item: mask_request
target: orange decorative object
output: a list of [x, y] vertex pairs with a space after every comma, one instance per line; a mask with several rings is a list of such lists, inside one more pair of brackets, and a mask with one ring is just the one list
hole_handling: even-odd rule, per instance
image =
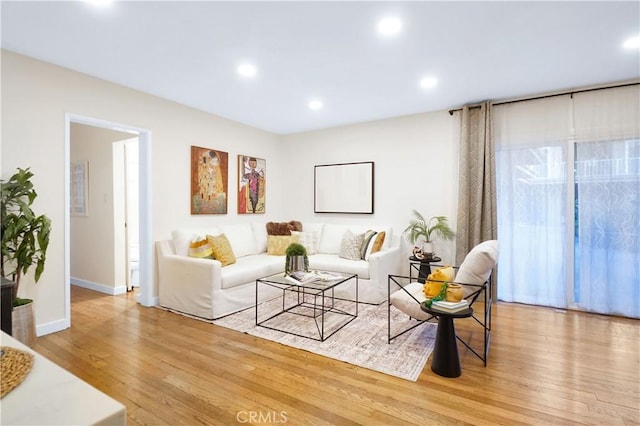
[[463, 290], [462, 286], [458, 284], [451, 283], [447, 285], [445, 300], [449, 302], [459, 302], [463, 297]]
[[443, 282], [433, 281], [427, 281], [424, 286], [423, 289], [426, 298], [431, 299], [439, 295], [442, 289], [442, 287], [444, 283]]

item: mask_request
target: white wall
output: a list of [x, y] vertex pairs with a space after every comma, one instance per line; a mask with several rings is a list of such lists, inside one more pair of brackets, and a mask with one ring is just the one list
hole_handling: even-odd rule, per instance
[[[381, 224], [390, 224], [398, 233], [402, 232], [412, 217], [412, 210], [417, 209], [428, 218], [435, 215], [446, 215], [454, 229], [456, 224], [457, 194], [458, 121], [445, 111], [439, 111], [292, 135], [283, 137], [288, 164], [287, 169], [288, 178], [286, 192], [293, 195], [298, 202], [288, 204], [290, 215], [305, 221], [342, 222]], [[314, 165], [374, 160], [375, 182], [374, 215], [350, 214], [314, 214], [313, 209]], [[455, 252], [453, 241], [436, 244], [436, 253], [449, 263], [453, 261]], [[408, 243], [404, 253], [408, 255], [410, 247]]]
[[[2, 148], [1, 169], [3, 178], [9, 177], [17, 167], [30, 166], [35, 175], [33, 180], [39, 196], [34, 205], [35, 212], [48, 215], [52, 221], [52, 232], [45, 270], [39, 283], [34, 286], [30, 276], [26, 276], [21, 284], [21, 296], [35, 298], [36, 321], [38, 330], [53, 330], [65, 317], [65, 260], [64, 256], [65, 180], [65, 112], [148, 129], [152, 132], [152, 168], [153, 240], [168, 238], [172, 229], [179, 226], [251, 221], [257, 219], [251, 215], [237, 216], [236, 211], [236, 160], [238, 153], [267, 159], [267, 213], [260, 220], [278, 220], [288, 216], [281, 208], [281, 170], [287, 166], [281, 152], [282, 145], [278, 136], [251, 127], [72, 71], [7, 51], [2, 49], [1, 67], [2, 99]], [[229, 153], [229, 214], [191, 216], [189, 207], [190, 145], [209, 147]]]
[[[307, 221], [390, 224], [399, 234], [408, 223], [413, 207], [427, 216], [447, 215], [455, 225], [457, 182], [457, 141], [454, 118], [444, 112], [427, 113], [282, 137], [114, 84], [3, 50], [2, 55], [2, 177], [6, 178], [18, 167], [30, 166], [35, 174], [34, 183], [40, 195], [34, 206], [36, 212], [46, 214], [52, 219], [53, 227], [46, 268], [40, 282], [35, 287], [26, 276], [20, 290], [24, 296], [36, 299], [36, 320], [39, 330], [56, 329], [52, 325], [65, 318], [64, 245], [65, 186], [65, 112], [148, 129], [152, 132], [152, 218], [153, 240], [170, 238], [171, 229], [225, 223], [296, 219]], [[313, 165], [359, 161], [375, 161], [375, 214], [368, 215], [313, 214]], [[229, 152], [228, 215], [190, 215], [190, 148], [191, 144]], [[266, 215], [236, 215], [237, 157], [240, 153], [266, 159]], [[451, 258], [452, 243], [436, 248], [446, 261]]]

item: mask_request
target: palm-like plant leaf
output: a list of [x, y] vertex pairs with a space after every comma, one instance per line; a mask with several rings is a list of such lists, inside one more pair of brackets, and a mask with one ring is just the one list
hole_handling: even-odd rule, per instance
[[431, 242], [433, 236], [437, 236], [445, 240], [450, 240], [455, 237], [455, 233], [450, 228], [446, 216], [436, 216], [432, 217], [427, 221], [421, 213], [416, 210], [413, 210], [414, 218], [410, 222], [403, 232], [408, 236], [409, 241], [414, 245], [421, 237], [425, 239], [425, 242]]

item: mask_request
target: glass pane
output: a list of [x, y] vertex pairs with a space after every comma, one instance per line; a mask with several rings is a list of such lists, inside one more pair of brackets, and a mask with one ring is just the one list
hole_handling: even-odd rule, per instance
[[576, 224], [575, 228], [574, 303], [589, 311], [636, 317], [640, 317], [640, 140], [627, 140], [623, 141], [588, 142], [576, 144], [575, 182], [576, 186], [575, 213]]
[[552, 146], [506, 149], [501, 149], [496, 153], [498, 216], [498, 238], [500, 242], [500, 255], [498, 297], [501, 300], [558, 307], [567, 307], [566, 267], [566, 186], [566, 153], [565, 144]]

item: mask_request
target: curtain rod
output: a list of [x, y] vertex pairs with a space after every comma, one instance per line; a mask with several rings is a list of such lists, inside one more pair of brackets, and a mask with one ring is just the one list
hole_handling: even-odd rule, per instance
[[[636, 85], [640, 84], [640, 82], [635, 82], [631, 83], [627, 83], [610, 86], [577, 90], [563, 92], [520, 99], [503, 101], [493, 103], [493, 105], [501, 105], [520, 102], [547, 98], [566, 95], [572, 95], [577, 93], [581, 93], [594, 91], [614, 88], [625, 87]], [[457, 108], [448, 111], [451, 116], [454, 112], [463, 110], [462, 108]], [[470, 105], [470, 108], [479, 108], [481, 104]]]

